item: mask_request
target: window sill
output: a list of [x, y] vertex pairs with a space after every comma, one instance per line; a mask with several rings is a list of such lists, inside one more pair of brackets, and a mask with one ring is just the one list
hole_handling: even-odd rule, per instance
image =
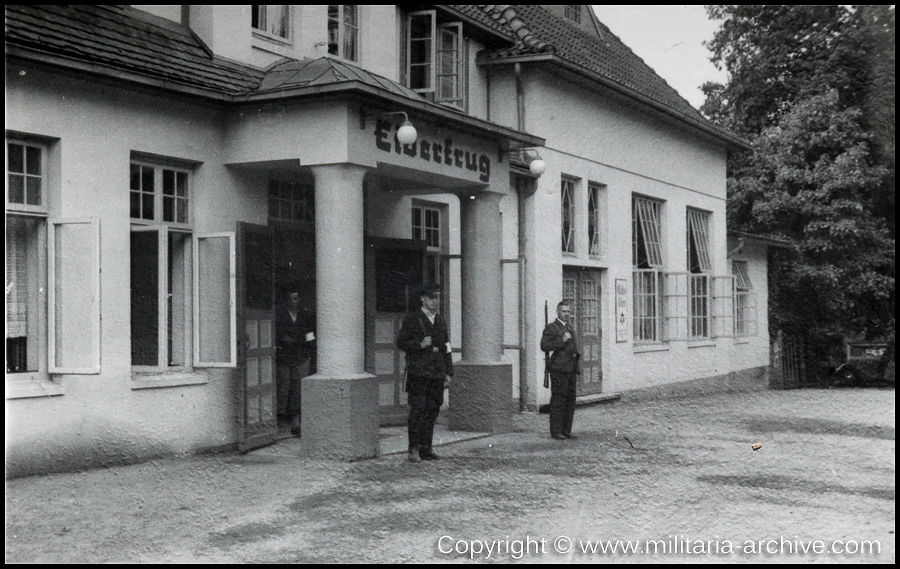
[[640, 353], [659, 352], [663, 351], [667, 351], [671, 348], [666, 344], [646, 344], [642, 345], [635, 345], [633, 351], [634, 354]]
[[131, 389], [135, 390], [176, 387], [199, 385], [203, 385], [208, 383], [208, 378], [206, 373], [196, 372], [173, 372], [155, 373], [133, 372]]
[[713, 340], [693, 340], [692, 343], [689, 343], [688, 346], [689, 349], [693, 348], [716, 347], [717, 343]]
[[293, 47], [293, 42], [290, 38], [286, 38], [254, 29], [252, 32], [253, 39], [271, 43], [280, 47], [284, 47], [289, 48]]
[[17, 377], [11, 378], [7, 375], [6, 388], [6, 400], [60, 396], [66, 394], [63, 385], [59, 382], [55, 382], [45, 379], [40, 379], [31, 374], [22, 374], [27, 377]]
[[736, 345], [743, 345], [750, 344], [751, 340], [748, 338], [735, 338], [734, 343]]

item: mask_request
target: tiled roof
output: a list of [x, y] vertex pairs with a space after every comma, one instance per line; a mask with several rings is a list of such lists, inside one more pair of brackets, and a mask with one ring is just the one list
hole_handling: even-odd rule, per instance
[[330, 58], [323, 57], [315, 60], [285, 60], [269, 68], [261, 82], [253, 92], [258, 93], [304, 87], [310, 87], [355, 81], [398, 95], [416, 100], [422, 99], [416, 92], [400, 84], [352, 65]]
[[491, 16], [490, 12], [485, 10], [486, 6], [472, 5], [446, 5], [446, 7], [451, 9], [476, 21], [511, 41], [515, 40], [515, 36], [510, 29], [497, 19]]
[[485, 5], [478, 7], [492, 18], [513, 30], [517, 38], [516, 44], [510, 47], [481, 53], [481, 57], [488, 60], [545, 53], [549, 53], [641, 94], [679, 113], [697, 120], [705, 121], [701, 114], [686, 101], [651, 68], [606, 27], [601, 24], [601, 37], [590, 34], [536, 5], [495, 6]]
[[5, 10], [5, 44], [26, 48], [52, 56], [58, 56], [222, 93], [231, 94], [245, 92], [255, 87], [262, 78], [262, 71], [213, 57], [208, 53], [202, 43], [186, 28], [177, 24], [161, 25], [136, 16], [139, 12], [128, 7], [109, 5], [6, 5]]

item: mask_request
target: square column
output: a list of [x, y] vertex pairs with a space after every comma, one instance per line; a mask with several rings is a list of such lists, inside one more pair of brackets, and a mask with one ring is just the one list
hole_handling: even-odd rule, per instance
[[379, 413], [377, 377], [365, 372], [364, 287], [364, 233], [363, 180], [367, 169], [356, 165], [341, 164], [311, 167], [315, 180], [316, 237], [317, 349], [317, 373], [302, 380], [301, 426], [304, 455], [345, 460], [378, 456]]
[[461, 210], [462, 348], [462, 360], [454, 365], [454, 380], [451, 384], [448, 417], [450, 430], [503, 432], [510, 430], [513, 409], [512, 386], [512, 365], [501, 363], [503, 334], [502, 271], [502, 223], [499, 206], [502, 193], [480, 192], [475, 194], [460, 196]]

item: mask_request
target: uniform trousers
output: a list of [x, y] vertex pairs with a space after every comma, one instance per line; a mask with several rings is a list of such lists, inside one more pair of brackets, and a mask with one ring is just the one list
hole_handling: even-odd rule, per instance
[[574, 417], [576, 398], [577, 375], [574, 371], [570, 372], [554, 371], [550, 370], [551, 387], [550, 414], [549, 421], [551, 435], [566, 435], [571, 434]]
[[408, 402], [410, 409], [408, 420], [408, 434], [409, 448], [429, 449], [432, 447], [434, 426], [443, 402], [445, 378], [432, 378], [410, 374], [407, 379]]
[[299, 415], [301, 411], [301, 379], [306, 376], [310, 375], [310, 361], [308, 360], [298, 365], [278, 365], [276, 373], [277, 393], [277, 413], [280, 415]]

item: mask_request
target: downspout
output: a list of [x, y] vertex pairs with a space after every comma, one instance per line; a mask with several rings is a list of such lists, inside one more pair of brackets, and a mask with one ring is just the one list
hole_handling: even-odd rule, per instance
[[517, 61], [514, 66], [516, 94], [517, 112], [517, 129], [521, 131], [525, 131], [525, 115], [524, 92], [521, 71], [521, 64]]

